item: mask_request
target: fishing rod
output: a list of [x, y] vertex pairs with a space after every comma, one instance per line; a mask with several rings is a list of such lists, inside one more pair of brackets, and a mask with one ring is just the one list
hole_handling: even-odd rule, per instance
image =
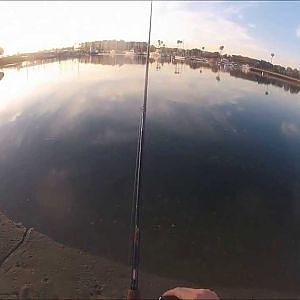
[[134, 187], [132, 209], [133, 226], [132, 231], [132, 245], [131, 268], [131, 276], [130, 289], [128, 290], [127, 299], [130, 300], [135, 300], [140, 299], [139, 284], [139, 270], [140, 248], [140, 209], [141, 187], [141, 177], [142, 173], [143, 153], [144, 137], [146, 118], [146, 114], [148, 91], [149, 58], [150, 49], [151, 33], [152, 11], [152, 2], [151, 0], [150, 9], [150, 17], [149, 24], [148, 43], [147, 47], [146, 68], [145, 72], [144, 95], [143, 104], [141, 110], [141, 114], [139, 131], [137, 147], [136, 160], [135, 172]]

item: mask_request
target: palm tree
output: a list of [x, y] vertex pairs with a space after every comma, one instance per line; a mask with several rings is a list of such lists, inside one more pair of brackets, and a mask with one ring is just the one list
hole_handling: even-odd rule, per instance
[[272, 65], [273, 58], [275, 54], [273, 53], [271, 53], [271, 63]]
[[164, 44], [162, 40], [162, 54], [165, 55], [165, 45], [166, 47], [165, 42]]
[[179, 45], [183, 43], [181, 40], [177, 40], [177, 44], [178, 46], [177, 50], [177, 54], [178, 56]]
[[202, 49], [201, 57], [202, 55], [203, 57], [203, 51], [204, 53], [205, 47], [203, 45], [201, 49]]
[[158, 46], [160, 47], [163, 43], [163, 41], [162, 40], [158, 40]]
[[219, 50], [220, 48], [220, 56], [222, 56], [222, 51], [224, 50], [224, 46], [220, 46]]

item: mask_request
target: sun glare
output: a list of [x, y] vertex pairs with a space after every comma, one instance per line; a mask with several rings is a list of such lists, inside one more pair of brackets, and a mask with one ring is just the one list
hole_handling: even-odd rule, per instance
[[1, 42], [6, 54], [13, 54], [19, 52], [24, 52], [56, 48], [75, 45], [81, 42], [104, 39], [145, 40], [147, 30], [148, 12], [148, 5], [144, 2], [84, 2], [0, 2], [0, 18], [5, 26], [5, 30], [1, 30], [0, 37]]

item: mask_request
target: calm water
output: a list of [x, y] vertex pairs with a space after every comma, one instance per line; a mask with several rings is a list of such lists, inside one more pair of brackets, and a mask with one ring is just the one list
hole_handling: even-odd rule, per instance
[[[150, 68], [149, 96], [145, 148], [145, 158], [143, 188], [143, 212], [142, 257], [143, 269], [157, 274], [201, 283], [208, 286], [265, 288], [298, 290], [300, 280], [300, 89], [269, 79], [237, 72], [229, 73], [195, 65], [158, 64], [154, 61]], [[127, 264], [130, 247], [128, 243], [137, 133], [141, 101], [143, 96], [144, 59], [101, 57], [55, 62], [16, 69], [3, 69], [4, 75], [0, 83], [0, 209], [15, 219], [44, 233], [59, 241]]]

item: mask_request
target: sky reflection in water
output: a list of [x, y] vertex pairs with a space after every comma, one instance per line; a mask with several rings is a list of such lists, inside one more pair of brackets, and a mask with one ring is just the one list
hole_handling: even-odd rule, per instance
[[[228, 73], [216, 73], [206, 68], [197, 69], [165, 63], [159, 70], [154, 62], [150, 69], [149, 101], [145, 149], [145, 162], [143, 186], [143, 236], [142, 257], [143, 269], [159, 274], [197, 282], [207, 285], [223, 286], [297, 289], [299, 285], [300, 265], [300, 206], [299, 202], [300, 182], [300, 105], [298, 92], [293, 94], [273, 85], [268, 86], [232, 76]], [[5, 69], [0, 85], [0, 175], [1, 209], [17, 220], [29, 225], [61, 242], [127, 263], [129, 252], [128, 242], [133, 178], [138, 122], [143, 92], [144, 62], [108, 58], [98, 61], [78, 60], [58, 62], [18, 69]], [[180, 74], [174, 74], [175, 68], [180, 68]], [[264, 95], [267, 87], [269, 95]]]

